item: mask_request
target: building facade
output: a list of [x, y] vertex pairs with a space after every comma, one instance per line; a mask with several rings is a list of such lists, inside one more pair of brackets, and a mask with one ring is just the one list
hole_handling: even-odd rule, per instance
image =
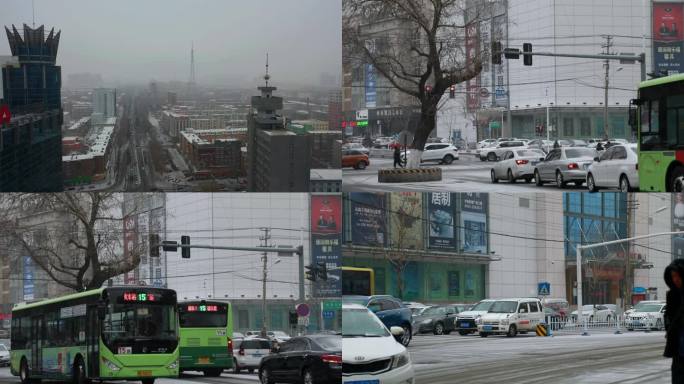
[[103, 119], [106, 119], [117, 116], [117, 102], [116, 89], [102, 88], [96, 88], [93, 92], [93, 115], [97, 116]]

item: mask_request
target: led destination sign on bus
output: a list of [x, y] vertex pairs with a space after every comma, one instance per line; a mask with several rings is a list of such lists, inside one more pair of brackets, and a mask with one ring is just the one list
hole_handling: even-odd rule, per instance
[[158, 298], [154, 295], [156, 294], [148, 293], [125, 292], [123, 295], [124, 302], [155, 302]]
[[216, 305], [188, 305], [187, 308], [187, 312], [218, 312], [218, 306]]

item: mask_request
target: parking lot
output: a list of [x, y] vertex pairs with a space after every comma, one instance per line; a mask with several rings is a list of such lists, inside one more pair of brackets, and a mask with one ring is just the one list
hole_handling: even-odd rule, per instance
[[503, 336], [490, 336], [484, 339], [477, 335], [461, 336], [456, 333], [438, 336], [433, 335], [415, 336], [408, 348], [416, 373], [416, 383], [452, 383], [456, 382], [477, 383], [654, 383], [670, 383], [670, 360], [662, 357], [664, 341], [664, 332], [627, 332], [620, 334], [594, 332], [589, 337], [576, 334], [547, 337], [538, 337], [533, 333], [510, 338]]

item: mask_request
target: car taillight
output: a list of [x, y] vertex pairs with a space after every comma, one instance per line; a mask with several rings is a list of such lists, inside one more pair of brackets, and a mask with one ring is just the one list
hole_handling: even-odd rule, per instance
[[324, 363], [342, 364], [342, 360], [341, 356], [337, 355], [323, 355], [321, 358]]
[[242, 347], [241, 346], [238, 353], [240, 356], [244, 356], [245, 355], [244, 348]]
[[529, 164], [528, 163], [529, 161], [527, 160], [516, 160], [516, 164], [519, 165]]
[[568, 169], [577, 169], [579, 168], [578, 164], [574, 163], [570, 163], [569, 165], [568, 163]]
[[227, 347], [230, 353], [231, 352], [232, 354], [233, 350], [233, 343], [232, 339], [228, 338], [227, 341]]

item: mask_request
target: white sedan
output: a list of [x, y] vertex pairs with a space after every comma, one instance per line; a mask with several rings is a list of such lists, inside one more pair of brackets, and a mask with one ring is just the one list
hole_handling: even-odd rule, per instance
[[664, 330], [664, 321], [665, 303], [661, 302], [659, 303], [655, 303], [647, 304], [635, 307], [633, 311], [627, 315], [626, 322], [626, 326], [629, 331], [633, 331], [635, 329], [639, 329]]
[[[426, 144], [424, 150], [422, 153], [421, 158], [421, 162], [436, 162], [440, 164], [451, 164], [455, 160], [459, 160], [459, 151], [454, 145], [441, 143]], [[406, 163], [406, 158], [402, 150], [402, 160]], [[410, 155], [410, 151], [406, 151], [406, 156]]]
[[500, 161], [494, 164], [490, 172], [492, 183], [496, 183], [501, 179], [507, 180], [512, 183], [519, 179], [523, 179], [529, 184], [534, 177], [535, 166], [547, 156], [542, 150], [536, 149], [515, 149], [506, 151], [502, 156]]
[[[607, 306], [606, 305], [592, 304], [587, 305], [582, 305], [582, 317], [589, 322], [608, 322], [616, 318], [615, 311]], [[572, 319], [576, 321], [578, 316], [578, 311], [576, 310], [571, 313]]]
[[587, 174], [587, 186], [591, 192], [595, 192], [602, 188], [618, 188], [622, 192], [630, 192], [639, 188], [638, 161], [637, 144], [621, 144], [612, 146], [606, 150], [589, 166]]
[[342, 334], [343, 348], [342, 359], [344, 368], [342, 383], [351, 383], [413, 384], [415, 375], [408, 350], [396, 340], [394, 336], [399, 336], [405, 331], [399, 327], [392, 327], [389, 331], [378, 318], [364, 306], [357, 304], [342, 304]]

